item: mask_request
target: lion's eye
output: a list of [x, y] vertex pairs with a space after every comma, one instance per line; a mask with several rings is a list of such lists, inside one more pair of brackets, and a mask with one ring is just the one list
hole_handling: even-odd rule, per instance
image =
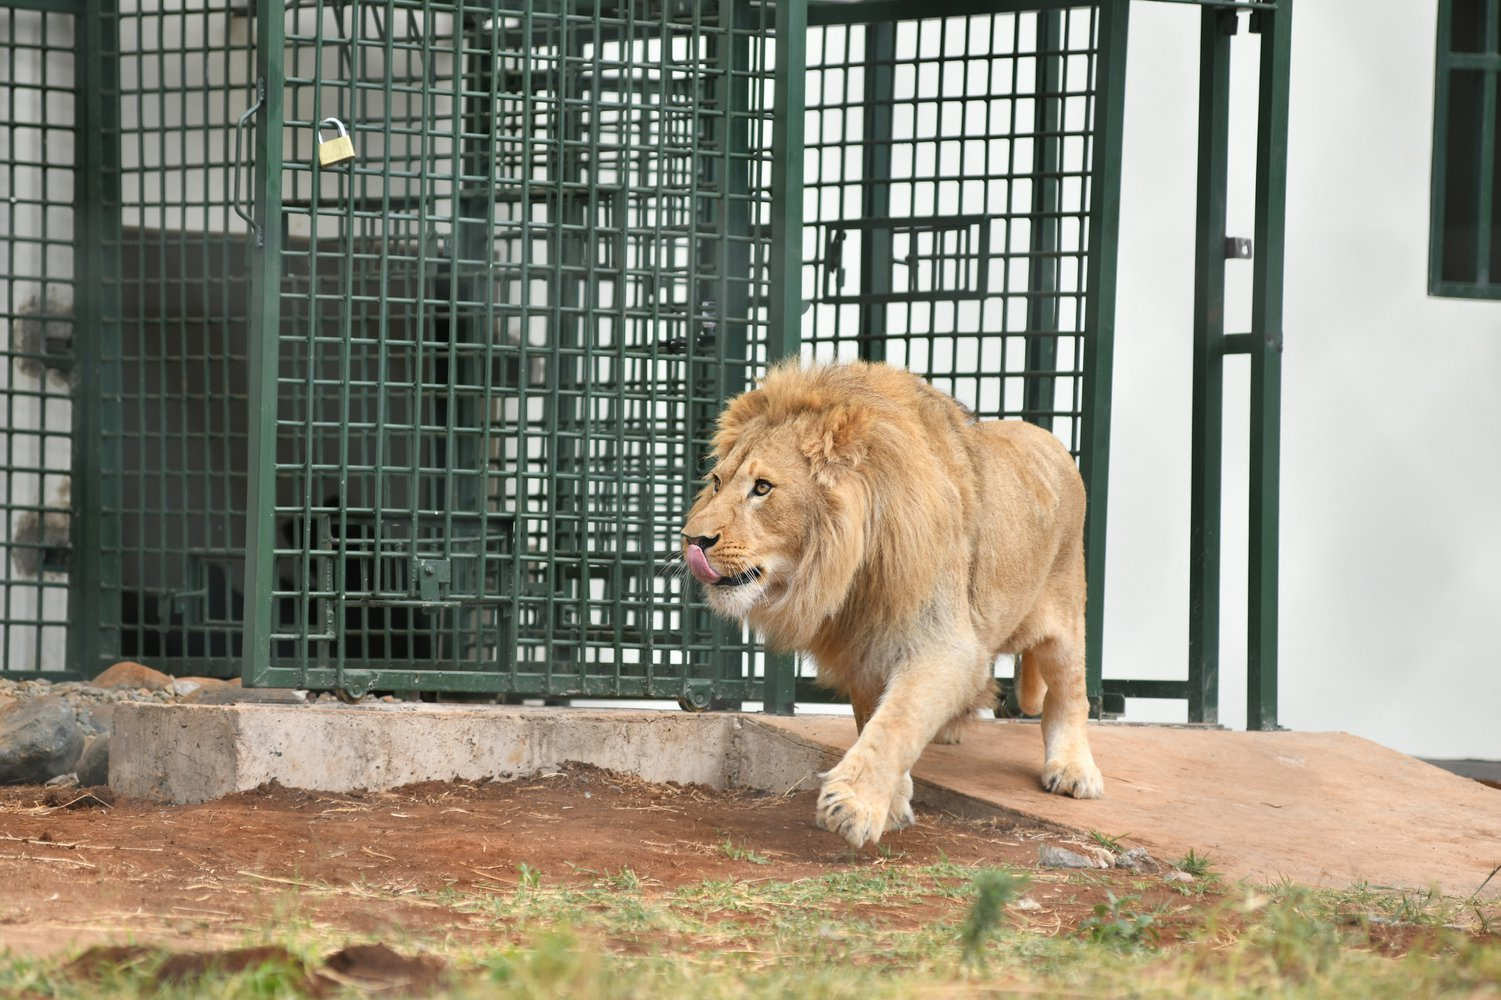
[[763, 479], [757, 479], [754, 484], [752, 490], [753, 495], [759, 497], [763, 497], [770, 493], [774, 487], [772, 483]]
[[717, 493], [721, 486], [721, 482], [720, 477], [716, 474], [710, 474], [710, 484], [713, 492]]

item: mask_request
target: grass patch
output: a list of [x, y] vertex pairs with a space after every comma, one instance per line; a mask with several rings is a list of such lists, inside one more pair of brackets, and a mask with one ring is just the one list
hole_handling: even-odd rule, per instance
[[726, 833], [723, 841], [719, 846], [720, 853], [733, 860], [744, 861], [760, 865], [765, 865], [770, 863], [768, 858], [744, 846], [735, 844], [730, 835]]
[[1185, 856], [1174, 863], [1174, 867], [1183, 872], [1196, 878], [1218, 878], [1217, 874], [1213, 872], [1210, 858], [1206, 855], [1197, 855], [1194, 849], [1190, 848]]
[[[402, 952], [440, 956], [455, 975], [446, 997], [567, 997], [596, 1000], [643, 996], [869, 998], [1019, 993], [1041, 995], [1187, 995], [1212, 998], [1487, 995], [1501, 979], [1501, 942], [1483, 936], [1501, 917], [1497, 901], [1360, 887], [1322, 893], [1287, 883], [1253, 889], [1235, 885], [1214, 896], [1180, 900], [1149, 880], [1112, 883], [944, 863], [906, 866], [880, 861], [801, 880], [728, 879], [665, 888], [630, 871], [585, 871], [560, 881], [518, 864], [515, 882], [487, 889], [451, 887], [422, 899], [441, 914], [424, 932], [408, 929], [382, 939]], [[268, 923], [248, 933], [246, 943], [278, 949], [284, 958], [231, 972], [211, 969], [193, 983], [161, 984], [155, 978], [167, 956], [153, 951], [81, 977], [68, 968], [71, 955], [46, 960], [0, 954], [0, 997], [50, 998], [219, 996], [235, 998], [299, 996], [325, 955], [353, 941], [303, 911], [315, 893], [287, 886]], [[380, 907], [382, 890], [362, 885], [360, 895]]]
[[1107, 835], [1100, 831], [1091, 829], [1088, 833], [1089, 839], [1099, 846], [1115, 854], [1120, 854], [1126, 851], [1121, 842], [1131, 834]]

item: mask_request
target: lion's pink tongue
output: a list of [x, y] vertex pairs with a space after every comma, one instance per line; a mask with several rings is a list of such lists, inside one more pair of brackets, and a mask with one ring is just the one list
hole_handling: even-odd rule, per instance
[[689, 570], [695, 578], [706, 584], [713, 584], [722, 579], [722, 575], [717, 572], [709, 565], [701, 547], [697, 545], [691, 545], [687, 548], [686, 559]]

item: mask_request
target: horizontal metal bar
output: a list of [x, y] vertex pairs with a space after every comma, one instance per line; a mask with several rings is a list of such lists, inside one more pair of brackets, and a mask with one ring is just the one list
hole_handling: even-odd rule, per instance
[[1501, 282], [1495, 282], [1487, 284], [1465, 284], [1450, 282], [1441, 282], [1430, 285], [1429, 295], [1448, 297], [1484, 299], [1501, 299]]
[[1165, 680], [1118, 680], [1104, 679], [1102, 688], [1106, 694], [1113, 694], [1125, 697], [1180, 700], [1186, 700], [1188, 696], [1188, 685], [1187, 681]]
[[1039, 11], [1088, 7], [1092, 5], [1074, 0], [868, 0], [861, 2], [833, 1], [808, 4], [807, 21], [809, 26], [854, 24], [1002, 13], [1029, 13]]
[[[677, 699], [688, 688], [711, 688], [714, 699], [752, 701], [761, 699], [761, 678], [690, 678], [676, 674], [654, 677], [605, 674], [560, 674], [548, 672], [544, 664], [521, 664], [514, 670], [435, 669], [431, 670], [383, 669], [363, 664], [340, 671], [319, 667], [302, 670], [273, 667], [258, 679], [258, 686], [329, 690], [358, 687], [361, 691], [440, 691], [514, 695], [520, 697], [560, 697]], [[634, 664], [644, 670], [652, 665]]]
[[[1273, 338], [1268, 339], [1265, 343], [1260, 342], [1256, 335], [1251, 333], [1225, 334], [1222, 343], [1222, 353], [1226, 355], [1241, 354], [1253, 354], [1263, 349], [1280, 350], [1282, 346], [1280, 340]], [[1501, 298], [1501, 289], [1497, 289], [1497, 295]]]
[[1151, 0], [1151, 2], [1166, 2], [1205, 7], [1240, 9], [1255, 11], [1260, 10], [1276, 10], [1278, 5], [1274, 0], [1219, 0]]
[[13, 10], [24, 10], [48, 13], [57, 13], [79, 15], [83, 14], [86, 6], [86, 0], [8, 0], [4, 4], [5, 8]]
[[1442, 56], [1442, 70], [1501, 71], [1501, 55], [1488, 53], [1448, 52]]

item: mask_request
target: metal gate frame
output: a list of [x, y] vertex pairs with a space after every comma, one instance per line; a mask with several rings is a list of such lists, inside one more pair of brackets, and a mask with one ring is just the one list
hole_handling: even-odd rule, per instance
[[[1130, 0], [1098, 0], [1097, 13], [1094, 154], [1091, 161], [1085, 407], [1077, 449], [1091, 499], [1087, 544], [1091, 580], [1089, 686], [1098, 711], [1119, 712], [1128, 696], [1186, 700], [1190, 722], [1218, 722], [1219, 566], [1224, 358], [1245, 353], [1251, 360], [1251, 468], [1248, 657], [1248, 727], [1276, 727], [1277, 552], [1285, 169], [1291, 0], [1173, 0], [1201, 8], [1201, 48], [1199, 194], [1196, 252], [1189, 675], [1186, 681], [1122, 680], [1102, 677], [1103, 578], [1123, 99]], [[119, 498], [111, 494], [122, 471], [119, 439], [122, 212], [119, 87], [121, 12], [113, 5], [69, 0], [10, 0], [5, 9], [71, 16], [76, 38], [74, 281], [80, 290], [72, 320], [92, 335], [74, 339], [74, 461], [67, 561], [68, 624], [66, 666], [33, 671], [40, 676], [86, 676], [119, 652], [121, 561], [135, 551], [121, 533]], [[792, 1], [775, 5], [775, 77], [780, 109], [770, 123], [768, 239], [778, 251], [759, 261], [771, 292], [764, 302], [766, 334], [763, 361], [799, 351], [808, 263], [802, 256], [804, 168], [801, 158], [805, 121], [786, 109], [806, 107], [807, 27], [854, 20], [883, 23], [1010, 11], [1055, 11], [1082, 5], [1061, 0], [890, 0], [861, 4]], [[1235, 36], [1248, 12], [1250, 31], [1261, 34], [1252, 325], [1248, 333], [1226, 332], [1222, 314], [1225, 264], [1249, 251], [1224, 231], [1228, 63]], [[692, 685], [692, 703], [731, 703], [763, 696], [770, 711], [786, 711], [809, 691], [790, 659], [769, 657], [755, 673], [716, 669]], [[266, 588], [274, 526], [262, 517], [251, 517], [245, 634], [252, 638], [249, 677], [266, 683], [290, 680], [259, 668], [276, 624]], [[279, 276], [263, 251], [254, 255], [254, 314], [262, 329], [278, 314]], [[280, 242], [280, 191], [269, 169], [256, 173], [254, 201], [267, 246]], [[282, 7], [263, 1], [258, 22], [261, 78], [276, 82], [282, 21], [265, 13]], [[263, 395], [253, 409], [254, 464], [274, 461], [274, 412]], [[279, 129], [256, 127], [253, 154], [259, 167], [279, 165], [287, 151]], [[253, 342], [252, 362], [262, 377], [275, 369], [274, 345], [263, 336]], [[281, 92], [268, 84], [258, 121], [282, 120]], [[334, 673], [309, 679], [358, 689], [363, 679]], [[727, 655], [738, 640], [722, 635], [702, 648]], [[265, 510], [267, 485], [259, 482], [252, 501]], [[718, 398], [736, 388], [719, 384]]]
[[[383, 523], [381, 509], [356, 511], [344, 491], [342, 478], [338, 497], [320, 503], [303, 501], [304, 509], [325, 527], [317, 530], [331, 538], [309, 541], [315, 529], [304, 529], [304, 535], [291, 541], [277, 537], [277, 517], [290, 509], [285, 498], [277, 498], [277, 477], [283, 473], [309, 478], [293, 466], [313, 462], [312, 457], [289, 462], [285, 452], [287, 418], [277, 414], [288, 405], [276, 382], [288, 360], [277, 353], [283, 342], [281, 332], [287, 323], [312, 323], [315, 329], [319, 320], [284, 315], [284, 308], [290, 299], [287, 291], [287, 276], [282, 266], [290, 251], [282, 220], [287, 217], [282, 167], [290, 153], [284, 125], [297, 117], [287, 106], [282, 83], [287, 79], [281, 57], [289, 44], [281, 15], [283, 5], [275, 0], [262, 0], [259, 16], [262, 33], [258, 50], [257, 102], [252, 110], [255, 125], [254, 225], [258, 244], [254, 257], [252, 327], [257, 333], [251, 364], [252, 408], [251, 467], [253, 480], [246, 592], [246, 683], [332, 688], [357, 695], [372, 689], [422, 691], [423, 690], [500, 694], [508, 697], [678, 697], [686, 706], [730, 706], [747, 700], [763, 700], [762, 683], [740, 630], [712, 619], [696, 597], [672, 600], [681, 608], [667, 608], [661, 600], [639, 613], [656, 622], [663, 614], [680, 623], [687, 637], [684, 648], [689, 658], [676, 670], [658, 671], [649, 649], [640, 653], [639, 667], [605, 669], [598, 675], [589, 673], [581, 656], [575, 661], [564, 647], [569, 640], [554, 639], [554, 624], [573, 626], [570, 635], [592, 626], [591, 606], [581, 598], [569, 622], [557, 622], [554, 615], [560, 606], [552, 597], [538, 594], [534, 603], [544, 616], [537, 625], [541, 644], [550, 652], [547, 655], [556, 658], [559, 670], [551, 660], [528, 670], [528, 664], [519, 661], [517, 608], [525, 607], [528, 598], [527, 579], [518, 567], [531, 551], [518, 525], [521, 514], [497, 513], [488, 493], [492, 486], [481, 469], [481, 491], [449, 508], [438, 507], [421, 514], [438, 524], [437, 550], [430, 557], [418, 552], [417, 506], [412, 507], [413, 527], [406, 542], [393, 541], [396, 528]], [[751, 304], [749, 294], [756, 271], [774, 269], [782, 259], [796, 259], [796, 254], [754, 251], [766, 259], [752, 262], [754, 245], [768, 242], [752, 235], [748, 204], [753, 195], [738, 196], [732, 188], [758, 154], [738, 137], [738, 128], [750, 128], [754, 112], [749, 106], [737, 107], [733, 102], [752, 98], [751, 66], [742, 63], [750, 51], [745, 41], [756, 29], [756, 7], [746, 2], [722, 4], [717, 13], [706, 14], [696, 5], [671, 1], [642, 16], [643, 25], [660, 19], [665, 33], [670, 8], [676, 30], [686, 17], [697, 25], [699, 17], [716, 18], [720, 54], [726, 60], [715, 79], [720, 101], [730, 100], [717, 113], [726, 159], [720, 181], [732, 187], [725, 203], [717, 203], [720, 248], [726, 255], [720, 273], [727, 274], [727, 292], [714, 294], [721, 302], [700, 301], [697, 294], [689, 307], [703, 332], [660, 343], [648, 350], [652, 357], [669, 356], [687, 374], [686, 423], [672, 432], [679, 444], [706, 451], [711, 425], [723, 397], [742, 390], [750, 378], [749, 368], [738, 378], [731, 376], [732, 359], [749, 346], [752, 353], [768, 349], [764, 345], [745, 344], [747, 324], [764, 322], [754, 318], [756, 308], [775, 314], [776, 303]], [[394, 583], [395, 592], [372, 595], [380, 607], [410, 609], [410, 614], [443, 614], [454, 603], [444, 599], [451, 580], [454, 590], [460, 589], [455, 564], [459, 556], [452, 548], [454, 526], [462, 517], [474, 520], [470, 532], [482, 547], [470, 562], [481, 568], [478, 589], [471, 586], [463, 599], [490, 606], [492, 634], [475, 651], [457, 658], [446, 656], [450, 663], [433, 663], [430, 670], [392, 662], [372, 662], [379, 658], [367, 655], [364, 659], [371, 662], [354, 662], [355, 656], [347, 656], [343, 630], [347, 592], [372, 590], [368, 579], [358, 588], [345, 587], [352, 557], [381, 566], [395, 565], [397, 575], [410, 574]], [[558, 45], [570, 38], [606, 38], [605, 32], [623, 25], [627, 31], [635, 21], [633, 8], [622, 8], [606, 18], [595, 8], [592, 22], [587, 14], [581, 17], [565, 15], [550, 7], [535, 9], [530, 5], [499, 7], [490, 4], [472, 5], [466, 11], [491, 15], [490, 33], [511, 29], [500, 24], [520, 26], [516, 30], [529, 38], [534, 30], [552, 31], [561, 24]], [[275, 596], [279, 593], [285, 603], [287, 585], [279, 577], [278, 560], [296, 556], [301, 547], [301, 575], [292, 585], [291, 599], [301, 601], [290, 629], [284, 612], [279, 613]], [[565, 270], [571, 265], [555, 261], [549, 267], [561, 278], [548, 291], [562, 297], [539, 309], [553, 309], [561, 336], [565, 323], [577, 323], [565, 318], [583, 306], [568, 299]], [[472, 125], [478, 146], [483, 147], [496, 125], [495, 115], [471, 115], [467, 109], [448, 112]], [[548, 539], [538, 539], [547, 554], [540, 559], [550, 573], [554, 553], [586, 552], [587, 541], [582, 533], [554, 546]], [[309, 211], [315, 215], [311, 268], [317, 268], [320, 258], [317, 243], [317, 200], [322, 196], [317, 168], [312, 173], [313, 193]], [[593, 222], [583, 216], [571, 221], [550, 219], [542, 228], [555, 227], [559, 233], [592, 231]], [[489, 391], [473, 416], [488, 441], [493, 412]], [[687, 486], [694, 478], [692, 468], [675, 475], [675, 506], [686, 507]], [[784, 196], [787, 171], [773, 168], [767, 202]], [[344, 361], [349, 359], [350, 320], [345, 310], [330, 318], [346, 342]], [[316, 608], [316, 615], [329, 618], [322, 635], [310, 637], [305, 607]], [[789, 702], [776, 692], [776, 670], [766, 700], [773, 710], [791, 711]], [[386, 317], [387, 278], [383, 269], [375, 308], [383, 325]], [[606, 113], [598, 93], [575, 101], [598, 116]], [[356, 517], [374, 516], [365, 534], [352, 542], [350, 530]], [[795, 235], [783, 229], [775, 218], [769, 220], [771, 246]], [[349, 468], [349, 416], [342, 417], [346, 429], [340, 442], [344, 467]], [[550, 454], [572, 446], [556, 431], [548, 432]], [[616, 658], [624, 663], [619, 621], [602, 623], [614, 629]], [[486, 158], [496, 154], [488, 148], [476, 148], [476, 170], [483, 175]], [[457, 291], [458, 278], [455, 270], [449, 292], [449, 310], [463, 300]], [[484, 243], [493, 238], [489, 233], [477, 233], [473, 241], [476, 256], [485, 254]], [[560, 383], [546, 393], [548, 409], [559, 409]], [[313, 310], [323, 297], [314, 275], [309, 294]], [[597, 137], [587, 141], [596, 169], [601, 160]], [[548, 532], [560, 529], [566, 519], [559, 513], [549, 521]], [[567, 359], [554, 354], [544, 361], [558, 371]], [[566, 136], [555, 137], [565, 160], [571, 140]], [[482, 51], [463, 48], [464, 59], [483, 59]], [[778, 47], [777, 56], [785, 70], [787, 54], [792, 47]], [[341, 278], [346, 283], [344, 299], [351, 298], [350, 271]], [[386, 406], [382, 382], [375, 389], [380, 407]], [[586, 194], [591, 203], [604, 198], [596, 187]], [[454, 83], [467, 96], [475, 85], [472, 82]], [[315, 658], [309, 651], [315, 638], [324, 650]], [[490, 347], [483, 350], [486, 373], [492, 363]], [[315, 70], [315, 91], [321, 95], [321, 69]], [[385, 333], [379, 334], [382, 346], [376, 348], [384, 365]], [[434, 9], [424, 4], [410, 5], [431, 16]], [[313, 374], [307, 375], [310, 394], [318, 387]], [[791, 13], [785, 5], [777, 14], [784, 22]], [[338, 296], [330, 298], [330, 310], [339, 310]], [[313, 113], [313, 122], [321, 121], [327, 109]], [[470, 456], [473, 461], [488, 462], [479, 451]], [[561, 56], [559, 66], [550, 71], [555, 77], [563, 74]], [[616, 227], [617, 235], [624, 240], [625, 222]], [[465, 246], [462, 234], [453, 237], [455, 245]], [[613, 589], [620, 590], [620, 576], [612, 577]], [[709, 35], [694, 36], [693, 43], [704, 43]], [[584, 364], [592, 364], [593, 357], [583, 350]], [[430, 308], [443, 308], [443, 302], [432, 299]], [[467, 147], [460, 155], [467, 165], [470, 154]], [[467, 210], [454, 215], [455, 228]], [[726, 359], [718, 363], [718, 375], [712, 365], [713, 358]], [[547, 509], [560, 512], [561, 499]], [[458, 15], [466, 13], [464, 4], [456, 4]], [[554, 467], [554, 485], [548, 488], [556, 492], [556, 473], [561, 467]], [[695, 144], [703, 137], [688, 135], [688, 141]], [[557, 80], [548, 85], [574, 87], [580, 84], [560, 84]], [[592, 274], [592, 261], [580, 266]], [[672, 581], [671, 585], [684, 589], [683, 580]], [[454, 479], [454, 467], [448, 469], [447, 480]], [[588, 469], [578, 472], [582, 478], [591, 475]], [[377, 458], [376, 477], [383, 475]], [[370, 547], [355, 551], [356, 542]], [[328, 525], [336, 524], [338, 531], [328, 532]], [[309, 600], [309, 592], [319, 592], [315, 600]], [[523, 91], [523, 100], [529, 100], [530, 90]], [[419, 250], [419, 259], [425, 259], [426, 250]], [[449, 425], [449, 438], [454, 436], [453, 424]], [[417, 292], [419, 308], [424, 292]], [[746, 228], [744, 237], [734, 227]], [[567, 57], [577, 63], [578, 53]], [[392, 590], [383, 583], [377, 590]], [[481, 373], [481, 383], [491, 376]], [[580, 510], [580, 520], [590, 512]], [[521, 379], [531, 377], [522, 369]], [[500, 573], [493, 581], [488, 573]]]

